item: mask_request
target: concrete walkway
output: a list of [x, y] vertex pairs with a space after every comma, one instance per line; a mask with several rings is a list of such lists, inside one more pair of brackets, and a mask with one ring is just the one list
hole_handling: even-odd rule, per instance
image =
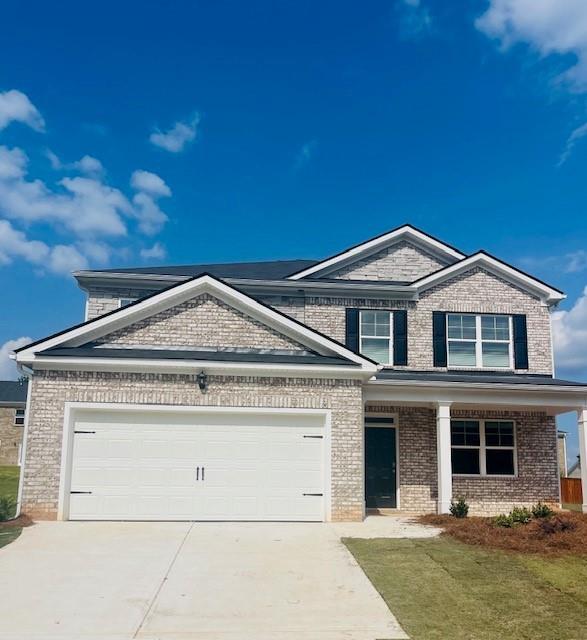
[[339, 536], [373, 537], [375, 531], [393, 535], [409, 533], [409, 523], [396, 518], [377, 518], [355, 525], [251, 523], [39, 523], [25, 530], [18, 540], [0, 551], [0, 640], [131, 640], [367, 640], [406, 638], [398, 623], [342, 543]]

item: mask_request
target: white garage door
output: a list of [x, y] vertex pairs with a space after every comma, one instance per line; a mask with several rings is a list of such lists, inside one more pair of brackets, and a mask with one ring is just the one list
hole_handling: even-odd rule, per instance
[[324, 455], [323, 420], [321, 416], [302, 413], [279, 414], [267, 413], [189, 413], [101, 410], [78, 413], [74, 425], [69, 494], [69, 519], [78, 520], [281, 520], [320, 521], [324, 519]]

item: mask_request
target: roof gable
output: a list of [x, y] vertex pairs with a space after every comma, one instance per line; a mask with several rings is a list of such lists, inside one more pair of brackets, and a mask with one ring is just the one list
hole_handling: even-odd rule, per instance
[[353, 352], [334, 340], [279, 312], [219, 280], [209, 275], [205, 275], [173, 286], [134, 303], [31, 344], [15, 351], [17, 363], [32, 364], [42, 352], [59, 347], [78, 347], [102, 340], [109, 335], [146, 320], [196, 298], [207, 294], [258, 323], [269, 328], [294, 342], [320, 355], [342, 357], [354, 364], [358, 364], [363, 371], [375, 372], [378, 367], [374, 362]]
[[498, 259], [484, 251], [480, 251], [458, 262], [439, 270], [412, 283], [419, 293], [473, 269], [480, 267], [492, 274], [509, 282], [539, 298], [547, 304], [555, 304], [567, 297], [561, 291]]
[[385, 249], [403, 240], [408, 241], [413, 245], [421, 247], [430, 254], [436, 257], [445, 264], [450, 264], [463, 259], [465, 255], [456, 249], [416, 228], [411, 225], [406, 224], [348, 249], [342, 252], [289, 276], [289, 280], [299, 280], [310, 276], [314, 278], [328, 275], [335, 271], [351, 265]]

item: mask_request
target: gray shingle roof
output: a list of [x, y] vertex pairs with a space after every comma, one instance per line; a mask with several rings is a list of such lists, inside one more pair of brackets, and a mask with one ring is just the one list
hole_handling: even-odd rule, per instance
[[301, 364], [332, 365], [359, 366], [358, 364], [341, 357], [332, 357], [306, 352], [302, 352], [298, 355], [293, 352], [285, 353], [268, 350], [234, 350], [230, 349], [211, 351], [199, 350], [165, 349], [115, 348], [84, 346], [86, 347], [57, 348], [45, 350], [39, 354], [54, 357], [97, 357], [121, 359], [151, 359], [174, 360], [198, 360], [205, 361], [266, 363]]
[[587, 382], [570, 381], [554, 378], [549, 376], [533, 374], [520, 374], [495, 372], [448, 372], [405, 370], [397, 370], [384, 369], [376, 375], [376, 380], [395, 380], [441, 382], [470, 383], [507, 384], [526, 385], [569, 386], [584, 387], [587, 391]]
[[194, 277], [206, 273], [219, 278], [270, 279], [268, 280], [282, 279], [296, 272], [311, 267], [319, 262], [315, 260], [299, 259], [301, 260], [288, 260], [232, 263], [218, 263], [171, 266], [163, 266], [128, 268], [102, 270], [101, 273], [117, 273], [185, 276]]
[[13, 403], [18, 405], [26, 403], [27, 389], [28, 384], [27, 381], [22, 382], [18, 381], [0, 381], [0, 404], [7, 405]]

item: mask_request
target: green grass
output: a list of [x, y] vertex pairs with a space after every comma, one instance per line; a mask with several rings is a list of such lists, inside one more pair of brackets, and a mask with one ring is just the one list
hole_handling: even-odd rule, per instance
[[19, 471], [21, 469], [17, 466], [0, 466], [0, 497], [6, 497], [16, 500], [17, 496], [19, 479]]
[[395, 539], [344, 539], [345, 543], [410, 637], [414, 640], [565, 640], [587, 639], [587, 557], [569, 556], [554, 559], [505, 553], [468, 546], [445, 537], [419, 540]]

